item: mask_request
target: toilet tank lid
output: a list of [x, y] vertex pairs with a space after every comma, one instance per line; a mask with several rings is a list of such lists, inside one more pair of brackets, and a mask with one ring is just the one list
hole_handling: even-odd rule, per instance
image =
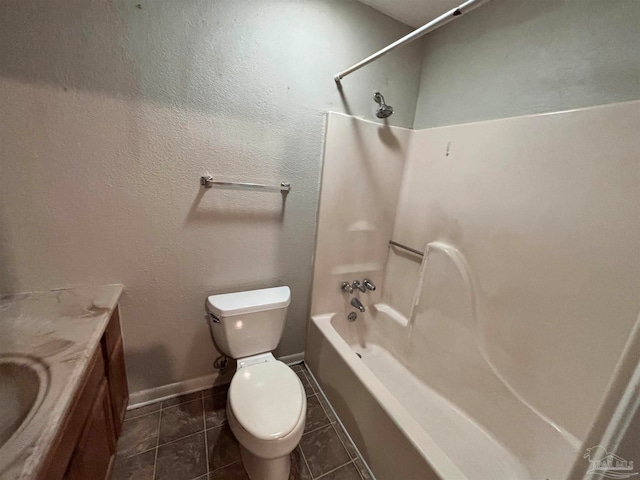
[[251, 313], [287, 307], [290, 303], [291, 294], [288, 286], [278, 287], [224, 294], [212, 295], [207, 298], [207, 307], [210, 313], [219, 316], [231, 316]]

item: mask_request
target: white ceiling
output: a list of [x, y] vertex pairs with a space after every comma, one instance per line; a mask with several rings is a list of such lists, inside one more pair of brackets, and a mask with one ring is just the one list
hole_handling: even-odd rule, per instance
[[379, 11], [410, 26], [417, 27], [421, 26], [440, 15], [461, 4], [464, 0], [359, 0], [363, 3], [370, 6]]

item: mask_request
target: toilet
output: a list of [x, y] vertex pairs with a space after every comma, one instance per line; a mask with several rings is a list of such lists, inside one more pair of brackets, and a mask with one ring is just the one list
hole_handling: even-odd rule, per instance
[[223, 353], [237, 361], [237, 369], [230, 384], [226, 409], [229, 425], [240, 445], [241, 456], [244, 467], [251, 480], [288, 480], [290, 466], [290, 454], [299, 443], [304, 429], [306, 412], [306, 397], [303, 385], [297, 375], [285, 364], [275, 359], [271, 352], [277, 347], [283, 332], [287, 308], [290, 303], [290, 289], [286, 286], [209, 296], [206, 303], [209, 314], [211, 331], [218, 347]]

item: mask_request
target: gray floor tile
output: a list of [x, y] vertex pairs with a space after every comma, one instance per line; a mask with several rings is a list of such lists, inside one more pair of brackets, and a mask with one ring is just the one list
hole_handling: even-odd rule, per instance
[[317, 395], [314, 395], [307, 397], [307, 407], [304, 432], [306, 433], [310, 432], [330, 423], [328, 417], [327, 417], [323, 408], [320, 403]]
[[207, 440], [210, 472], [236, 462], [240, 461], [240, 453], [238, 443], [232, 433], [228, 424], [207, 430]]
[[290, 455], [291, 466], [290, 467], [289, 480], [311, 480], [312, 478], [305, 461], [300, 447], [297, 447]]
[[204, 406], [206, 425], [207, 429], [219, 426], [225, 423], [227, 419], [226, 414], [226, 410], [227, 394], [219, 394], [217, 395], [209, 396], [204, 398]]
[[163, 445], [158, 448], [155, 480], [192, 480], [207, 473], [206, 454], [204, 432]]
[[294, 372], [297, 374], [301, 381], [307, 395], [308, 396], [312, 395], [316, 393], [310, 382], [303, 371], [297, 371], [299, 372]]
[[125, 416], [125, 420], [138, 417], [146, 414], [155, 412], [159, 410], [161, 406], [161, 402], [155, 402], [155, 403], [142, 407], [126, 411]]
[[226, 394], [228, 391], [230, 385], [231, 384], [227, 383], [208, 388], [203, 391], [203, 396], [205, 397], [215, 395]]
[[241, 462], [237, 462], [233, 464], [222, 468], [210, 473], [209, 476], [209, 480], [250, 480]]
[[179, 404], [179, 405], [163, 409], [161, 413], [159, 440], [160, 445], [179, 439], [204, 430], [203, 402], [201, 398], [190, 402]]
[[[118, 444], [118, 454], [110, 480], [150, 480], [153, 475], [157, 444], [156, 480], [249, 480], [240, 461], [239, 446], [228, 425], [226, 415], [227, 392], [229, 385], [225, 384], [199, 392], [192, 393], [127, 412], [123, 433]], [[304, 363], [291, 366], [301, 380], [308, 395], [305, 433], [299, 446], [291, 454], [291, 466], [289, 480], [313, 480], [319, 477], [323, 480], [373, 480], [357, 452], [340, 426], [319, 389], [308, 374]], [[209, 466], [206, 462], [207, 454], [208, 447]]]
[[203, 394], [202, 390], [197, 392], [195, 392], [188, 394], [182, 395], [166, 400], [162, 401], [162, 408], [165, 408], [181, 404], [187, 402], [202, 398]]
[[358, 458], [357, 452], [353, 444], [349, 439], [339, 423], [334, 423], [333, 426], [341, 440], [345, 448], [348, 452], [350, 457], [353, 459]]
[[156, 451], [153, 449], [143, 453], [128, 457], [116, 457], [110, 480], [153, 480], [154, 467]]
[[350, 461], [350, 457], [339, 438], [332, 425], [328, 425], [308, 434], [303, 435], [300, 445], [313, 476], [317, 477], [334, 469]]
[[121, 437], [119, 438], [117, 447], [118, 455], [125, 456], [129, 456], [137, 454], [153, 448], [157, 445], [157, 440], [160, 412], [154, 413], [124, 421]]
[[329, 419], [330, 422], [333, 423], [337, 421], [337, 419], [333, 411], [324, 397], [322, 393], [318, 393], [318, 398], [325, 411], [326, 414]]
[[356, 467], [355, 467], [353, 463], [348, 464], [326, 475], [321, 477], [321, 480], [361, 480], [361, 478]]

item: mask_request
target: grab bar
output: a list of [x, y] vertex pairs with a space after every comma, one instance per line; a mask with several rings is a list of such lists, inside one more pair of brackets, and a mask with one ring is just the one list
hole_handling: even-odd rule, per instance
[[390, 246], [394, 246], [412, 253], [421, 257], [424, 257], [424, 253], [420, 251], [407, 246], [399, 243], [392, 240], [390, 240], [389, 243]]
[[199, 183], [206, 188], [211, 188], [214, 186], [233, 188], [238, 188], [258, 190], [288, 192], [291, 190], [291, 184], [286, 182], [281, 183], [279, 186], [253, 183], [241, 182], [220, 181], [216, 181], [210, 176], [202, 176]]

